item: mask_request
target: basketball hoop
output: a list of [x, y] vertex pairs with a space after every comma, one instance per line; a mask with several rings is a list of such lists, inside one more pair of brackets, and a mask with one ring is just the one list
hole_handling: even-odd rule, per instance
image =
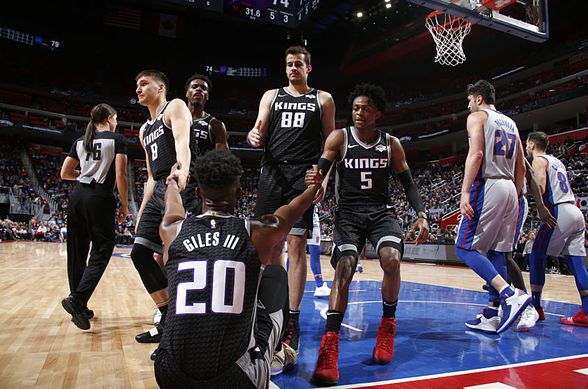
[[434, 11], [427, 15], [425, 19], [425, 25], [431, 34], [436, 44], [436, 49], [437, 53], [435, 57], [435, 61], [442, 65], [455, 66], [465, 62], [466, 56], [462, 47], [463, 41], [466, 35], [470, 33], [471, 29], [471, 23], [464, 19], [441, 11]]

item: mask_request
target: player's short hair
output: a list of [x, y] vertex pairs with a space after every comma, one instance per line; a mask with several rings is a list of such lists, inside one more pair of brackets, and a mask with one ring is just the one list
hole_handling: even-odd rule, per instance
[[355, 87], [348, 97], [350, 105], [352, 104], [356, 97], [362, 96], [366, 96], [373, 105], [382, 113], [384, 113], [386, 109], [386, 103], [385, 92], [383, 88], [379, 86], [372, 84], [366, 83], [362, 83], [355, 86]]
[[238, 158], [228, 151], [224, 150], [216, 150], [205, 153], [207, 154], [198, 158], [196, 162], [196, 172], [197, 180], [200, 186], [210, 189], [222, 189], [229, 188], [243, 173], [243, 169], [239, 158]]
[[488, 104], [495, 104], [495, 89], [492, 84], [485, 80], [480, 80], [476, 82], [467, 86], [467, 95], [479, 96], [483, 97], [484, 101]]
[[285, 58], [289, 55], [294, 55], [303, 54], [304, 56], [306, 65], [310, 65], [311, 63], [311, 55], [309, 51], [304, 47], [299, 45], [294, 45], [296, 46], [291, 46], [285, 50]]
[[201, 74], [196, 73], [189, 77], [185, 83], [184, 87], [184, 91], [186, 92], [190, 86], [191, 82], [195, 80], [201, 80], [207, 83], [209, 92], [212, 88], [212, 84], [210, 79], [206, 76]]
[[140, 78], [145, 76], [153, 78], [160, 82], [164, 84], [166, 93], [167, 93], [168, 90], [169, 92], [170, 84], [168, 77], [162, 72], [158, 70], [152, 69], [147, 69], [142, 71], [135, 77], [135, 81], [138, 81]]
[[528, 141], [532, 141], [537, 147], [543, 151], [545, 151], [546, 150], [549, 143], [549, 139], [546, 133], [539, 131], [535, 131], [537, 132], [532, 132], [528, 135], [527, 139]]

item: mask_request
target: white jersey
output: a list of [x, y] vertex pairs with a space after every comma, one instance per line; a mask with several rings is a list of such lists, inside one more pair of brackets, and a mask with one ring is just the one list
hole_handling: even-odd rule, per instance
[[509, 179], [514, 181], [515, 171], [515, 165], [518, 151], [517, 144], [520, 138], [517, 126], [513, 120], [507, 116], [501, 113], [491, 109], [482, 109], [488, 114], [488, 118], [484, 127], [484, 132], [485, 148], [484, 157], [480, 173], [482, 178]]
[[311, 238], [307, 239], [307, 244], [310, 245], [320, 245], [321, 241], [320, 224], [319, 217], [316, 205], [314, 208], [313, 217], [313, 227], [312, 234]]
[[544, 154], [539, 156], [547, 160], [548, 162], [545, 193], [543, 195], [544, 203], [547, 204], [554, 205], [564, 203], [575, 203], [575, 197], [572, 191], [568, 178], [566, 169], [562, 162], [557, 158], [551, 155]]

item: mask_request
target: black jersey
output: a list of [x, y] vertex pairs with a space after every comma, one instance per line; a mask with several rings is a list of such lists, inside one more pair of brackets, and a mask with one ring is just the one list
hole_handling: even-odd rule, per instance
[[170, 353], [182, 371], [197, 380], [205, 380], [222, 374], [249, 349], [254, 317], [256, 297], [261, 267], [257, 252], [249, 236], [249, 223], [234, 216], [213, 217], [210, 213], [186, 218], [176, 238], [169, 246], [169, 260], [166, 264], [170, 302], [164, 334], [160, 346]]
[[192, 121], [190, 137], [191, 165], [190, 163], [190, 172], [191, 176], [196, 177], [195, 172], [195, 165], [197, 157], [203, 155], [207, 152], [213, 150], [215, 146], [215, 138], [211, 126], [211, 121], [216, 118], [207, 113], [204, 118], [196, 119]]
[[344, 148], [341, 152], [342, 157], [336, 166], [336, 196], [338, 205], [383, 205], [388, 203], [389, 190], [388, 183], [391, 168], [390, 164], [391, 154], [389, 135], [377, 129], [379, 135], [376, 141], [369, 145], [365, 144], [358, 140], [354, 133], [354, 127], [344, 128], [345, 137]]
[[264, 162], [273, 163], [316, 163], [321, 154], [322, 146], [322, 125], [321, 121], [322, 113], [318, 95], [320, 91], [313, 89], [301, 96], [294, 96], [284, 88], [278, 88], [271, 105], [269, 131], [269, 139], [265, 146]]
[[165, 124], [164, 119], [164, 112], [170, 102], [168, 102], [152, 122], [148, 121], [143, 125], [143, 143], [148, 156], [150, 169], [154, 180], [164, 179], [170, 174], [172, 166], [176, 163], [177, 159], [175, 147], [175, 142], [172, 129]]
[[92, 152], [87, 152], [84, 146], [83, 137], [78, 138], [72, 145], [68, 156], [79, 161], [80, 167], [80, 175], [77, 180], [79, 181], [85, 178], [92, 180], [106, 190], [112, 192], [115, 181], [115, 164], [116, 154], [127, 154], [127, 147], [126, 138], [121, 134], [105, 131], [101, 131], [94, 134]]

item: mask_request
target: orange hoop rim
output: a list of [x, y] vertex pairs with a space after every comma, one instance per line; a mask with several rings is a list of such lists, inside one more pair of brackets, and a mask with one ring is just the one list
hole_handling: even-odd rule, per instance
[[[455, 26], [454, 26], [453, 30], [458, 30], [466, 28], [472, 25], [472, 23], [461, 17], [450, 14], [440, 10], [436, 10], [431, 12], [425, 17], [425, 21], [428, 21], [434, 17], [441, 15], [448, 15], [453, 18], [458, 19], [464, 22], [459, 25]], [[452, 24], [451, 20], [446, 22], [447, 23], [439, 24], [436, 27], [437, 29], [442, 26], [442, 27], [446, 27]]]

